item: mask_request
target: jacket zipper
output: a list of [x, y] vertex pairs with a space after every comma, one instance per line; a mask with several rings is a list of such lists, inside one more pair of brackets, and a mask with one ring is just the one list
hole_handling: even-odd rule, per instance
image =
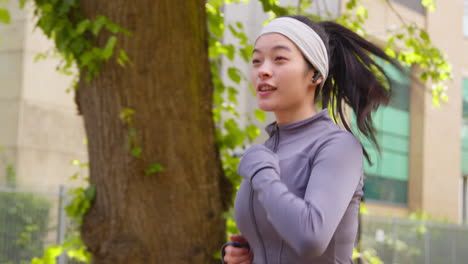
[[[253, 211], [253, 206], [254, 190], [252, 186], [251, 188], [250, 197], [250, 201], [249, 205], [251, 213], [253, 224], [254, 222], [254, 228], [261, 244], [263, 252], [263, 258], [265, 262], [267, 261], [266, 250], [262, 237], [259, 231], [256, 219], [254, 209]], [[275, 124], [274, 131], [272, 136], [275, 136], [273, 150], [276, 154], [279, 143], [279, 131], [278, 126], [279, 125]], [[281, 254], [283, 245], [283, 241], [281, 241], [280, 260], [281, 263]]]
[[281, 264], [282, 262], [282, 254], [284, 243], [283, 239], [282, 241], [281, 239], [281, 245], [280, 250], [278, 263]]
[[273, 136], [275, 136], [275, 143], [272, 151], [275, 153], [276, 153], [279, 145], [279, 137], [280, 137], [279, 133], [279, 129], [277, 124], [275, 124], [274, 132]]
[[263, 258], [265, 262], [266, 264], [267, 262], [266, 253], [266, 249], [264, 243], [264, 242], [258, 229], [258, 228], [255, 215], [253, 208], [253, 204], [254, 190], [252, 186], [251, 188], [250, 197], [250, 201], [249, 205], [251, 213], [253, 224], [254, 222], [254, 228], [261, 244], [263, 252]]
[[[276, 153], [278, 149], [280, 137], [278, 125], [276, 123], [275, 126], [275, 144], [273, 148], [273, 152]], [[283, 247], [283, 240], [281, 240], [281, 245], [279, 254], [279, 258], [278, 263], [281, 264]]]

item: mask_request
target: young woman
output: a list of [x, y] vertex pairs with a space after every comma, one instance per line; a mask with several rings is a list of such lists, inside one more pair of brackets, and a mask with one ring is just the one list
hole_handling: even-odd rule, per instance
[[[245, 153], [239, 165], [238, 172], [243, 179], [235, 201], [235, 220], [242, 235], [232, 237], [232, 241], [223, 246], [223, 262], [230, 264], [325, 264], [350, 263], [358, 227], [359, 204], [363, 193], [363, 155], [368, 156], [357, 138], [352, 134], [343, 109], [346, 103], [354, 111], [357, 125], [361, 133], [375, 143], [371, 114], [379, 105], [389, 103], [390, 91], [380, 82], [385, 73], [369, 54], [382, 58], [400, 68], [380, 49], [346, 28], [332, 22], [315, 22], [301, 16], [276, 18], [263, 28], [255, 43], [252, 62], [251, 79], [256, 90], [258, 106], [261, 110], [274, 112], [277, 121], [265, 128], [271, 137], [265, 143], [252, 146]], [[342, 130], [328, 115], [328, 108], [332, 109], [332, 117], [346, 128]], [[315, 108], [319, 101], [323, 110]]]

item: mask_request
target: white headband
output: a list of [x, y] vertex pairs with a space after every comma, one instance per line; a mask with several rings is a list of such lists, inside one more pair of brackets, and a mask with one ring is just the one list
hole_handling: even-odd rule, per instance
[[289, 38], [301, 51], [307, 59], [314, 67], [314, 68], [320, 72], [323, 77], [323, 80], [319, 87], [323, 86], [328, 75], [328, 54], [324, 43], [315, 31], [307, 25], [295, 19], [287, 17], [282, 17], [274, 19], [265, 26], [257, 37], [257, 39], [261, 36], [268, 33], [279, 33]]

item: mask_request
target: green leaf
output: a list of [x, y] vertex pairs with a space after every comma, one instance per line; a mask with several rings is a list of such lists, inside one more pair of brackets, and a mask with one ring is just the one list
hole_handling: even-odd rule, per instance
[[128, 123], [127, 124], [131, 122], [131, 116], [135, 114], [135, 110], [127, 107], [123, 108], [123, 109], [119, 115], [120, 119], [126, 123]]
[[422, 0], [421, 3], [424, 7], [428, 8], [431, 12], [435, 10], [435, 5], [434, 0]]
[[246, 130], [246, 134], [248, 138], [252, 141], [257, 138], [260, 134], [260, 129], [254, 125], [248, 125], [245, 130]]
[[237, 89], [231, 86], [229, 86], [228, 89], [228, 101], [232, 103], [237, 103], [237, 96], [238, 92]]
[[359, 6], [356, 11], [357, 16], [360, 16], [367, 19], [368, 15], [368, 13], [367, 9], [363, 6]]
[[156, 173], [159, 173], [164, 171], [164, 167], [160, 164], [158, 163], [154, 163], [152, 164], [146, 169], [145, 174], [148, 175]]
[[346, 8], [347, 10], [351, 10], [355, 8], [357, 4], [356, 0], [351, 0], [346, 3]]
[[80, 21], [77, 26], [75, 31], [75, 35], [80, 35], [84, 33], [91, 25], [91, 21], [89, 19], [85, 19], [85, 20]]
[[257, 109], [255, 111], [254, 109], [254, 114], [257, 119], [261, 122], [262, 122], [262, 123], [266, 121], [266, 115], [264, 111]]
[[226, 120], [224, 124], [224, 128], [225, 128], [227, 133], [224, 137], [223, 139], [223, 143], [229, 148], [234, 148], [237, 146], [241, 146], [245, 139], [245, 134], [240, 130], [237, 123], [234, 119], [230, 118]]
[[4, 8], [0, 8], [0, 22], [7, 24], [9, 24], [11, 20], [10, 14], [8, 10]]
[[136, 135], [136, 128], [132, 127], [129, 129], [129, 137], [130, 137], [134, 138]]
[[219, 39], [222, 37], [224, 30], [224, 18], [222, 14], [215, 8], [209, 5], [206, 5], [207, 9], [207, 16], [209, 32], [216, 38]]
[[235, 46], [231, 44], [230, 45], [226, 45], [225, 48], [225, 53], [227, 57], [230, 61], [233, 61], [235, 53]]
[[97, 15], [95, 20], [94, 20], [92, 24], [91, 31], [94, 36], [97, 36], [104, 25], [108, 21], [106, 17], [101, 15]]
[[426, 31], [422, 29], [420, 32], [420, 38], [426, 42], [430, 42], [429, 36], [427, 32]]
[[82, 262], [89, 263], [90, 257], [90, 253], [86, 251], [86, 248], [82, 247], [78, 248], [74, 248], [70, 249], [67, 251], [67, 255], [68, 257]]
[[221, 121], [221, 111], [218, 107], [214, 107], [212, 110], [213, 115], [213, 119], [216, 123], [220, 121]]
[[119, 52], [119, 56], [117, 60], [118, 64], [123, 67], [125, 67], [126, 63], [130, 63], [131, 62], [126, 52], [122, 49], [120, 49]]
[[226, 50], [226, 47], [221, 44], [222, 43], [218, 41], [214, 41], [212, 45], [210, 45], [209, 50], [209, 54], [210, 58], [216, 58], [220, 56], [221, 54], [225, 54], [229, 51]]
[[117, 37], [115, 36], [111, 36], [108, 40], [104, 49], [102, 53], [102, 55], [103, 59], [107, 60], [113, 55], [114, 49], [115, 46], [117, 41]]
[[142, 148], [140, 147], [133, 147], [131, 150], [132, 157], [133, 156], [137, 158], [140, 158], [142, 153]]
[[237, 37], [239, 36], [239, 32], [230, 24], [229, 23], [228, 27], [230, 31], [233, 36]]
[[217, 92], [214, 95], [213, 100], [214, 104], [219, 106], [220, 104], [221, 106], [224, 101], [223, 95], [221, 93]]
[[400, 33], [399, 33], [395, 35], [397, 39], [402, 40], [404, 38], [404, 34]]
[[[73, 41], [70, 46], [70, 51], [74, 54], [81, 54], [85, 48], [87, 44], [87, 42], [80, 39], [76, 39], [78, 40]], [[75, 61], [73, 57], [71, 57], [69, 61], [75, 62], [73, 61]]]
[[59, 14], [62, 15], [68, 13], [72, 8], [76, 7], [76, 0], [62, 0], [61, 3], [59, 10]]
[[42, 262], [37, 262], [35, 263], [40, 263], [49, 264], [56, 263], [55, 260], [58, 256], [60, 256], [63, 251], [63, 248], [59, 246], [53, 246], [46, 249]]
[[75, 180], [78, 179], [79, 174], [78, 173], [74, 173], [69, 179], [71, 180]]
[[394, 50], [390, 48], [385, 48], [385, 53], [391, 58], [395, 58], [396, 56], [396, 54]]
[[119, 25], [112, 23], [109, 22], [105, 24], [106, 28], [111, 32], [115, 34], [121, 31], [122, 28]]
[[96, 191], [96, 186], [93, 184], [91, 184], [85, 189], [84, 194], [87, 200], [88, 199], [90, 201], [94, 199]]
[[238, 73], [240, 73], [239, 69], [238, 69], [234, 67], [229, 67], [228, 70], [228, 74], [229, 78], [237, 84], [240, 84], [241, 79], [241, 75]]
[[249, 62], [249, 60], [250, 60], [254, 49], [252, 45], [248, 45], [247, 43], [244, 48], [240, 48], [239, 50], [241, 54], [241, 56], [244, 60], [245, 62]]
[[25, 4], [27, 0], [19, 0], [21, 10], [22, 9], [23, 9]]
[[218, 8], [222, 6], [224, 1], [222, 0], [209, 0], [208, 3], [210, 5], [214, 8]]

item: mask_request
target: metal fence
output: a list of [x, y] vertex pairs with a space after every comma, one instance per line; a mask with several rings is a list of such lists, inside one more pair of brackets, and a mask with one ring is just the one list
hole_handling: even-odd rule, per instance
[[416, 221], [398, 218], [389, 218], [370, 216], [366, 215], [362, 217], [361, 227], [362, 229], [361, 233], [362, 249], [369, 249], [374, 250], [377, 256], [386, 264], [468, 264], [468, 226], [444, 223], [440, 223]]
[[[40, 191], [14, 187], [0, 187], [0, 264], [20, 264], [31, 263], [31, 259], [35, 257], [41, 257], [46, 247], [52, 244], [58, 244], [62, 242], [66, 234], [66, 223], [64, 207], [65, 203], [65, 188], [61, 187], [55, 191]], [[62, 264], [66, 264], [66, 259], [62, 256], [57, 263]]]
[[[468, 264], [468, 226], [414, 221], [398, 218], [386, 218], [363, 215], [361, 225], [361, 241], [362, 249], [374, 250], [377, 256], [386, 264]], [[57, 244], [63, 241], [66, 235], [67, 221], [64, 208], [66, 202], [65, 197], [66, 192], [64, 187], [52, 192], [33, 191], [10, 187], [0, 187], [0, 264], [21, 264], [30, 263], [32, 258], [42, 256], [44, 250], [48, 245]], [[68, 260], [63, 256], [58, 259], [59, 264], [67, 264], [77, 263]]]

